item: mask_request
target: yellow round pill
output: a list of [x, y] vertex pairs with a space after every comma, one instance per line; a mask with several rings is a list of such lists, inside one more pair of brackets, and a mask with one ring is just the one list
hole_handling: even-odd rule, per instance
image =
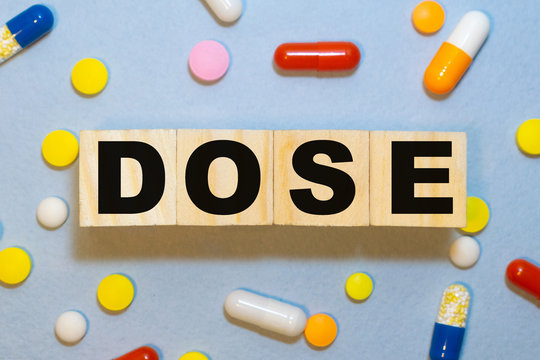
[[73, 134], [68, 131], [62, 130], [57, 130], [48, 134], [45, 138], [42, 144], [42, 153], [45, 160], [53, 166], [62, 167], [69, 165], [77, 158], [79, 150], [79, 146], [77, 138]]
[[13, 285], [21, 283], [27, 278], [31, 271], [32, 263], [30, 256], [25, 250], [17, 247], [11, 247], [0, 251], [0, 281], [6, 284]]
[[490, 214], [489, 209], [486, 203], [481, 199], [477, 197], [469, 196], [467, 199], [467, 226], [461, 229], [463, 232], [470, 233], [476, 233], [484, 229], [487, 224], [489, 220]]
[[368, 274], [360, 272], [361, 273], [355, 273], [349, 276], [346, 282], [345, 289], [347, 294], [351, 299], [360, 301], [368, 298], [371, 294], [373, 290], [373, 280]]
[[518, 145], [521, 150], [527, 154], [532, 155], [540, 155], [540, 119], [529, 119], [521, 124], [516, 133], [516, 140]]
[[108, 80], [108, 71], [104, 64], [100, 61], [94, 58], [85, 58], [76, 63], [72, 71], [71, 76], [72, 83], [75, 89], [81, 93], [87, 95], [95, 95], [102, 91], [106, 85]]
[[304, 332], [307, 341], [314, 346], [319, 347], [325, 347], [330, 345], [335, 339], [337, 337], [338, 329], [336, 321], [329, 315], [323, 313], [319, 313], [311, 316], [308, 320]]
[[193, 351], [185, 354], [180, 357], [179, 360], [209, 360], [208, 356], [200, 352], [194, 351]]
[[444, 10], [440, 4], [434, 1], [423, 1], [417, 5], [413, 11], [412, 16], [412, 21], [415, 28], [420, 32], [426, 34], [431, 34], [436, 32], [443, 26], [445, 18], [445, 14]]
[[106, 309], [112, 311], [120, 311], [125, 309], [132, 303], [135, 293], [135, 289], [133, 283], [127, 276], [119, 274], [113, 274], [104, 278], [99, 285], [97, 291], [98, 302]]

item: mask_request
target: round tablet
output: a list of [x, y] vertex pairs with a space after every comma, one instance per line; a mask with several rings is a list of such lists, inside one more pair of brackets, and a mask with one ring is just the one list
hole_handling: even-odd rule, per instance
[[31, 271], [32, 263], [30, 256], [25, 250], [17, 247], [11, 247], [0, 251], [0, 281], [6, 284], [13, 285], [21, 283], [27, 278]]
[[106, 85], [108, 80], [108, 71], [104, 64], [100, 61], [94, 58], [86, 58], [79, 61], [72, 70], [71, 77], [72, 83], [75, 89], [81, 93], [87, 95], [95, 95], [102, 91]]
[[80, 341], [86, 334], [88, 325], [87, 320], [84, 315], [77, 311], [70, 310], [63, 313], [57, 318], [55, 325], [55, 333], [59, 340], [65, 343], [70, 344], [74, 344]]
[[319, 347], [325, 347], [330, 345], [334, 341], [337, 336], [338, 329], [336, 321], [330, 316], [326, 314], [320, 313], [311, 316], [308, 320], [304, 332], [307, 341], [314, 346]]
[[225, 74], [229, 66], [229, 55], [225, 47], [219, 42], [211, 40], [205, 40], [194, 46], [189, 56], [189, 67], [194, 76], [195, 76], [201, 80], [209, 82], [218, 80]]
[[436, 32], [443, 26], [445, 19], [445, 14], [444, 10], [440, 4], [434, 1], [423, 1], [417, 5], [413, 11], [412, 16], [412, 20], [413, 24], [417, 31], [426, 34], [431, 34]]
[[520, 149], [524, 152], [530, 155], [540, 155], [540, 119], [529, 119], [521, 124], [516, 133], [516, 141]]
[[355, 273], [349, 276], [346, 282], [345, 287], [346, 292], [349, 297], [354, 300], [359, 300], [359, 301], [367, 299], [371, 294], [373, 290], [373, 281], [371, 277], [366, 273], [361, 272], [359, 273]]
[[37, 209], [36, 216], [40, 224], [46, 228], [53, 229], [57, 228], [64, 224], [68, 216], [68, 207], [66, 203], [61, 199], [57, 197], [48, 197], [43, 200], [39, 204]]
[[55, 130], [47, 135], [43, 141], [42, 146], [42, 154], [45, 160], [50, 164], [57, 167], [63, 167], [69, 165], [74, 162], [78, 155], [79, 149], [78, 139], [71, 132], [64, 130]]
[[130, 305], [133, 300], [135, 293], [134, 285], [128, 277], [120, 274], [113, 274], [104, 278], [99, 285], [97, 291], [98, 302], [106, 309], [112, 311], [120, 311], [125, 309]]
[[185, 354], [180, 357], [179, 360], [209, 360], [209, 358], [203, 353], [195, 351], [193, 351]]
[[478, 243], [474, 238], [468, 236], [464, 236], [457, 239], [451, 244], [449, 252], [449, 256], [452, 263], [458, 267], [463, 268], [468, 268], [472, 266], [477, 262], [480, 255], [480, 247]]
[[463, 231], [467, 233], [475, 233], [480, 231], [484, 229], [487, 224], [489, 220], [490, 214], [489, 209], [487, 205], [481, 198], [469, 196], [467, 199], [467, 226], [461, 229]]

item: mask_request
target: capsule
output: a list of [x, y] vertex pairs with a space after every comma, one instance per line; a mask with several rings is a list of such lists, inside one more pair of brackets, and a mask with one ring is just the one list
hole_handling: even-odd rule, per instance
[[228, 23], [236, 21], [241, 15], [243, 10], [243, 5], [242, 0], [205, 0], [207, 4], [218, 19], [224, 22]]
[[149, 346], [143, 346], [112, 360], [158, 360], [160, 359], [159, 355], [156, 350]]
[[430, 360], [458, 360], [463, 341], [470, 299], [470, 294], [466, 286], [456, 283], [451, 285], [444, 291], [441, 302], [437, 319], [434, 328], [430, 351]]
[[464, 15], [446, 42], [443, 43], [427, 68], [424, 75], [424, 83], [427, 89], [436, 94], [445, 94], [451, 91], [459, 81], [469, 66], [488, 36], [490, 28], [490, 21], [486, 14], [480, 11], [471, 11]]
[[348, 42], [317, 42], [315, 43], [284, 43], [277, 47], [274, 54], [274, 60], [276, 65], [283, 70], [307, 70], [323, 72], [326, 71], [346, 71], [351, 70], [357, 67], [361, 57], [359, 49], [354, 43]]
[[52, 29], [54, 18], [50, 9], [43, 5], [38, 4], [30, 7], [7, 22], [1, 29], [0, 48], [0, 64], [7, 60], [40, 38]]
[[515, 259], [507, 265], [506, 274], [509, 281], [518, 287], [535, 296], [540, 301], [540, 268], [532, 263], [524, 259]]
[[243, 290], [235, 290], [228, 295], [225, 301], [224, 307], [227, 314], [234, 318], [257, 326], [261, 328], [287, 336], [293, 337], [299, 335], [304, 331], [307, 320], [305, 312], [299, 307], [267, 297]]

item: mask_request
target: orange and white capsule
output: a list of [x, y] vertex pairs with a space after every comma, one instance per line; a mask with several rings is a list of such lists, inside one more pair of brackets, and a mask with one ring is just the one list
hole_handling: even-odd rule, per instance
[[424, 83], [427, 89], [436, 94], [445, 94], [451, 91], [459, 81], [484, 43], [490, 31], [490, 21], [487, 15], [480, 11], [470, 11], [464, 15], [446, 42], [443, 43], [427, 68], [424, 77]]

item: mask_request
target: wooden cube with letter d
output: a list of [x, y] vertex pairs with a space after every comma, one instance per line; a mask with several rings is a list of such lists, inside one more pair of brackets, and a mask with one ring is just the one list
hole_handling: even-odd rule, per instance
[[122, 226], [145, 225], [176, 225], [176, 130], [90, 130], [80, 132], [79, 187], [80, 226]]

